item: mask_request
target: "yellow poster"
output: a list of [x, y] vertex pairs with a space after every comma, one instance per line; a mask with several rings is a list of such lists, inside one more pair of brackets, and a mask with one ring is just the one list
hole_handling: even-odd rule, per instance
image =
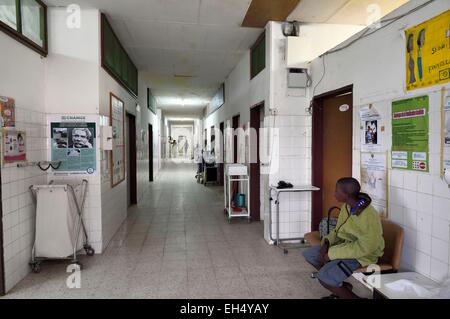
[[421, 24], [405, 31], [406, 41], [406, 85], [408, 91], [449, 82], [450, 76], [450, 9], [440, 15]]

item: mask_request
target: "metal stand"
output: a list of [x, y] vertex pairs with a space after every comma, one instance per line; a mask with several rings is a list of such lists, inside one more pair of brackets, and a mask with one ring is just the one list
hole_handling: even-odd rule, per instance
[[[40, 272], [40, 265], [42, 261], [53, 259], [67, 260], [71, 260], [71, 263], [78, 264], [81, 269], [82, 265], [79, 261], [77, 257], [77, 250], [79, 239], [80, 232], [80, 228], [82, 228], [84, 235], [85, 239], [84, 243], [83, 248], [88, 256], [94, 256], [95, 251], [89, 243], [88, 235], [86, 229], [83, 218], [83, 211], [86, 197], [88, 181], [83, 179], [81, 186], [81, 196], [80, 203], [77, 199], [73, 185], [64, 185], [70, 193], [75, 205], [77, 212], [76, 231], [74, 235], [75, 236], [74, 240], [75, 244], [73, 246], [73, 255], [66, 258], [54, 258], [36, 257], [35, 244], [33, 246], [31, 260], [30, 264], [32, 271], [36, 273]], [[37, 201], [37, 197], [35, 187], [33, 184], [30, 188], [33, 200], [36, 207]], [[53, 186], [53, 180], [48, 184]]]
[[[291, 193], [308, 192], [319, 191], [320, 189], [314, 186], [307, 185], [309, 186], [295, 186], [292, 188], [283, 189], [279, 189], [274, 186], [270, 186], [269, 193], [270, 191], [270, 201], [275, 200], [276, 210], [276, 240], [272, 234], [272, 203], [270, 203], [269, 208], [269, 232], [270, 240], [272, 240], [277, 247], [283, 249], [284, 254], [288, 254], [288, 248], [296, 248], [294, 247], [283, 246], [283, 241], [299, 241], [302, 245], [297, 247], [303, 247], [305, 241], [303, 237], [293, 238], [288, 238], [280, 239], [279, 234], [280, 234], [279, 230], [280, 224], [279, 220], [280, 213], [279, 209], [280, 199], [280, 193]], [[274, 198], [272, 195], [274, 192]]]
[[[232, 218], [247, 218], [248, 222], [252, 221], [251, 220], [250, 213], [250, 181], [249, 177], [247, 173], [247, 167], [244, 165], [228, 165], [225, 171], [224, 203], [225, 207], [224, 211], [227, 215], [229, 224]], [[246, 200], [247, 204], [246, 207], [241, 207], [242, 211], [234, 213], [232, 205], [232, 200], [231, 187], [233, 182], [241, 183], [246, 181], [247, 185], [247, 193]]]

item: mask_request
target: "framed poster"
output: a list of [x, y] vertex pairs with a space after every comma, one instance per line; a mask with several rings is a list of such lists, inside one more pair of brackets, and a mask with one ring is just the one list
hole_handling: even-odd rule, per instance
[[448, 64], [449, 40], [450, 35], [449, 31], [450, 9], [443, 13], [427, 21], [412, 28], [405, 30], [406, 52], [406, 87], [408, 91], [440, 84], [446, 83], [450, 81], [450, 69]]
[[392, 168], [426, 172], [429, 172], [429, 96], [419, 97], [396, 101], [392, 102]]
[[97, 131], [96, 118], [91, 116], [77, 115], [61, 115], [63, 116], [52, 115], [49, 120], [50, 124], [51, 148], [51, 161], [62, 162], [57, 170], [53, 170], [53, 174], [58, 175], [91, 175], [96, 173], [97, 169]]
[[125, 116], [124, 102], [112, 93], [110, 93], [110, 126], [112, 126], [113, 138], [113, 149], [110, 155], [110, 165], [111, 183], [111, 187], [114, 187], [120, 183], [125, 179], [125, 132], [124, 124]]
[[11, 98], [2, 96], [0, 96], [0, 105], [1, 119], [4, 127], [15, 127], [15, 100]]
[[2, 155], [4, 163], [9, 163], [26, 161], [26, 135], [25, 131], [22, 131], [14, 129], [3, 129], [3, 142], [2, 147], [3, 151], [3, 155]]
[[225, 102], [225, 85], [223, 82], [220, 87], [212, 99], [209, 105], [209, 114], [211, 114], [221, 107]]
[[361, 152], [361, 191], [366, 193], [371, 197], [374, 208], [382, 215], [387, 218], [388, 216], [388, 181], [387, 158], [386, 153], [381, 153]]

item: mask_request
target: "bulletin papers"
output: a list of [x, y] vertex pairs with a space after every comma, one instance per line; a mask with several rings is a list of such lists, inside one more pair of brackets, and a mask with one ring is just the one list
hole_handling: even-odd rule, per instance
[[52, 171], [56, 175], [93, 175], [96, 171], [96, 124], [95, 120], [90, 120], [83, 116], [75, 116], [70, 115], [66, 116], [61, 116], [50, 120], [51, 140], [51, 161], [61, 162], [59, 169]]
[[382, 136], [381, 131], [382, 123], [381, 118], [379, 114], [372, 104], [367, 106], [361, 107], [360, 111], [361, 127], [363, 131], [361, 138], [361, 151], [366, 152], [382, 152], [383, 150]]
[[392, 102], [392, 168], [426, 172], [429, 172], [429, 96], [419, 97], [396, 101]]
[[361, 152], [361, 191], [368, 194], [372, 200], [372, 205], [382, 216], [387, 217], [388, 198], [387, 191], [388, 187], [387, 170], [387, 157], [386, 153]]

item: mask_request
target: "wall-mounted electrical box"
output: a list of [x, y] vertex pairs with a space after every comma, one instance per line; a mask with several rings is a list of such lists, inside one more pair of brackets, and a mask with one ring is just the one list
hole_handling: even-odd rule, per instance
[[307, 71], [306, 69], [304, 69], [292, 68], [288, 70], [288, 79], [287, 84], [288, 88], [304, 88], [308, 87], [309, 83]]
[[102, 143], [101, 145], [101, 149], [105, 151], [112, 150], [113, 150], [113, 133], [112, 126], [101, 126], [101, 139]]

